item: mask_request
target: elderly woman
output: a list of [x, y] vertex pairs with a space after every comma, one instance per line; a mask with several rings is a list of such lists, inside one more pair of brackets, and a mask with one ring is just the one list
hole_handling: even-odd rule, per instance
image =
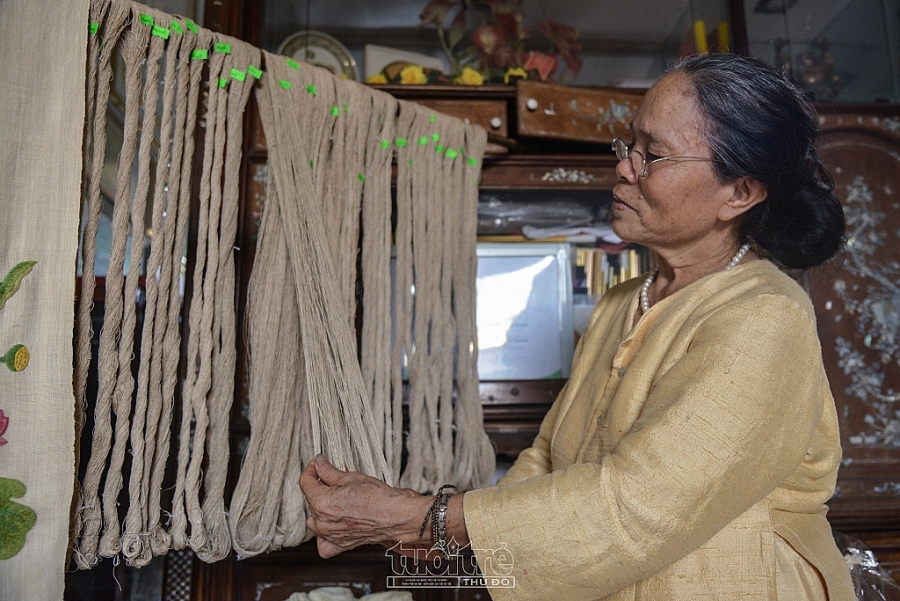
[[364, 543], [399, 541], [411, 546], [423, 538], [431, 545], [433, 522], [438, 549], [446, 539], [471, 544], [482, 570], [492, 567], [491, 550], [508, 549], [515, 587], [490, 589], [493, 599], [638, 600], [853, 600], [852, 584], [825, 517], [841, 456], [836, 410], [823, 367], [813, 308], [807, 295], [782, 269], [803, 270], [825, 263], [842, 247], [844, 215], [815, 149], [817, 117], [803, 94], [762, 62], [730, 55], [707, 55], [686, 58], [649, 90], [633, 123], [633, 139], [615, 141], [618, 181], [613, 191], [614, 231], [622, 238], [651, 248], [659, 267], [647, 277], [622, 283], [602, 297], [575, 354], [571, 378], [544, 420], [539, 435], [496, 486], [452, 496], [423, 497], [358, 474], [342, 472], [320, 457], [309, 465], [300, 481], [313, 513], [307, 523], [318, 536], [319, 551], [324, 558]]

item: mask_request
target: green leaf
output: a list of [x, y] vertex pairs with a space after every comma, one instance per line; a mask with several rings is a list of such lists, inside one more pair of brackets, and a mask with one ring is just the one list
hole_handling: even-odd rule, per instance
[[23, 261], [12, 268], [0, 283], [0, 309], [5, 303], [18, 289], [23, 278], [30, 272], [37, 261]]
[[16, 555], [24, 545], [27, 533], [32, 529], [36, 522], [36, 513], [31, 508], [11, 500], [11, 498], [20, 498], [26, 494], [26, 486], [18, 480], [0, 477], [0, 560], [8, 559]]

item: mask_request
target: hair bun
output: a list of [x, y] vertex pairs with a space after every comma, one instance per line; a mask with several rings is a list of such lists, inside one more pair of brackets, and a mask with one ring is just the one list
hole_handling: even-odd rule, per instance
[[745, 218], [742, 229], [769, 253], [772, 260], [783, 267], [791, 269], [806, 269], [820, 265], [833, 257], [841, 248], [844, 242], [845, 220], [842, 206], [828, 187], [818, 182], [810, 182], [794, 193], [795, 203], [770, 203], [768, 199], [750, 211]]

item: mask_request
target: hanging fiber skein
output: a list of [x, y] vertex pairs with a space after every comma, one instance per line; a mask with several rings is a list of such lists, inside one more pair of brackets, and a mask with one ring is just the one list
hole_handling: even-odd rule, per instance
[[[87, 417], [95, 265], [108, 253], [103, 324], [96, 357], [98, 384], [89, 454], [72, 505], [72, 552], [80, 570], [119, 554], [137, 568], [171, 549], [191, 548], [203, 562], [219, 561], [233, 549], [244, 558], [306, 541], [306, 503], [297, 481], [305, 464], [322, 452], [340, 467], [427, 492], [449, 482], [461, 490], [489, 483], [495, 455], [483, 428], [477, 376], [474, 303], [477, 183], [486, 137], [485, 131], [310, 65], [272, 54], [129, 0], [92, 0], [86, 72], [85, 201], [82, 254], [83, 273], [75, 342], [75, 424], [80, 437]], [[249, 437], [230, 500], [226, 494], [230, 456], [230, 432], [238, 349], [236, 237], [238, 229], [244, 112], [254, 92], [268, 143], [267, 187], [245, 310]], [[107, 109], [112, 83], [124, 100], [119, 156], [107, 157]], [[103, 205], [112, 199], [111, 241], [106, 249], [98, 243]], [[101, 189], [104, 165], [116, 163], [115, 189]], [[113, 82], [114, 53], [124, 66]], [[404, 433], [404, 410], [409, 407], [409, 427]], [[390, 189], [397, 185], [396, 210]]]

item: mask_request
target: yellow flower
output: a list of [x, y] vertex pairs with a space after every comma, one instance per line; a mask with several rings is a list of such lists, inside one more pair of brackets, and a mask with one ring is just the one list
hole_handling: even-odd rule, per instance
[[484, 83], [484, 79], [480, 72], [470, 67], [465, 67], [462, 72], [454, 81], [455, 83], [465, 85], [481, 85]]
[[386, 77], [383, 73], [377, 73], [367, 78], [366, 83], [371, 84], [388, 84], [388, 81]]
[[422, 67], [417, 65], [408, 65], [401, 70], [400, 75], [400, 82], [403, 84], [426, 84], [427, 79]]
[[527, 79], [528, 77], [527, 73], [522, 67], [518, 67], [508, 69], [504, 76], [504, 83], [509, 84], [510, 78], [513, 77], [518, 77], [522, 79]]

